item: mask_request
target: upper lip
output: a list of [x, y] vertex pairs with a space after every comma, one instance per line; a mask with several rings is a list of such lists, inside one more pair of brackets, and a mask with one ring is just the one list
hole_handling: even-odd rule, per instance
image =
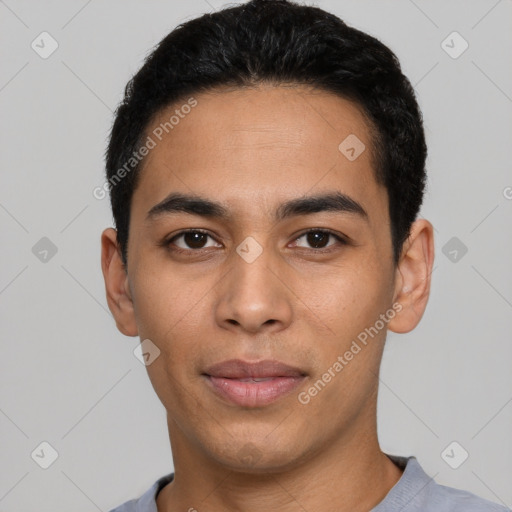
[[206, 369], [205, 372], [208, 376], [230, 378], [234, 379], [253, 378], [280, 377], [299, 377], [307, 375], [298, 368], [285, 364], [276, 360], [264, 360], [257, 362], [248, 362], [238, 359], [231, 359], [216, 364]]

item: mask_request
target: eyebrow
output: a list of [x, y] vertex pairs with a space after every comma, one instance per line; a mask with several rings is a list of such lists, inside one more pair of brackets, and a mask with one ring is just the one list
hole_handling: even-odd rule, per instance
[[[354, 214], [367, 221], [368, 214], [361, 204], [347, 195], [340, 192], [335, 192], [320, 195], [300, 197], [286, 202], [280, 205], [275, 214], [275, 218], [279, 221], [295, 216], [312, 214], [327, 211], [350, 214]], [[163, 215], [180, 212], [224, 220], [230, 217], [228, 208], [221, 204], [199, 196], [175, 193], [171, 193], [162, 201], [151, 208], [146, 217], [147, 222]]]

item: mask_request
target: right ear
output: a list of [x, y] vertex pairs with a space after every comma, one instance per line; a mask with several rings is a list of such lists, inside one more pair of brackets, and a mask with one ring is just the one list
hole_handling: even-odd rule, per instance
[[103, 231], [101, 238], [101, 265], [105, 283], [106, 295], [108, 306], [114, 317], [118, 330], [127, 336], [138, 336], [138, 330], [135, 319], [135, 313], [126, 268], [122, 260], [121, 253], [117, 240], [117, 231], [112, 228], [108, 228]]

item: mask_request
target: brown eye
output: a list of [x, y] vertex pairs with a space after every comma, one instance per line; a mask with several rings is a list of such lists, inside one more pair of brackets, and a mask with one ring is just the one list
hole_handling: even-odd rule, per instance
[[201, 248], [204, 246], [207, 240], [208, 236], [202, 233], [195, 232], [191, 232], [183, 235], [183, 241], [188, 247], [196, 249]]
[[339, 236], [326, 230], [315, 229], [307, 232], [297, 238], [294, 245], [298, 247], [313, 249], [323, 249], [336, 244], [345, 244], [345, 241]]
[[201, 249], [209, 247], [220, 247], [220, 244], [216, 243], [210, 235], [201, 231], [187, 231], [177, 235], [169, 241], [169, 245], [174, 245], [181, 249], [188, 250], [194, 250]]
[[322, 248], [326, 246], [328, 242], [331, 235], [328, 233], [317, 231], [315, 232], [311, 232], [307, 234], [307, 241], [312, 247], [317, 248]]

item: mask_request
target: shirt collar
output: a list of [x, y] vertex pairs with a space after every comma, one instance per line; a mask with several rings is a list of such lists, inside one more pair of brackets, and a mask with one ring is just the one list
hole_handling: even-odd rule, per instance
[[[383, 512], [394, 511], [403, 509], [417, 497], [427, 485], [433, 482], [433, 478], [429, 477], [423, 470], [414, 456], [406, 457], [386, 454], [399, 468], [403, 469], [403, 473], [400, 479], [391, 489], [385, 497], [371, 512]], [[156, 501], [157, 496], [161, 489], [173, 480], [174, 473], [170, 473], [158, 479], [148, 491], [141, 496], [137, 502], [136, 512], [157, 512]]]

